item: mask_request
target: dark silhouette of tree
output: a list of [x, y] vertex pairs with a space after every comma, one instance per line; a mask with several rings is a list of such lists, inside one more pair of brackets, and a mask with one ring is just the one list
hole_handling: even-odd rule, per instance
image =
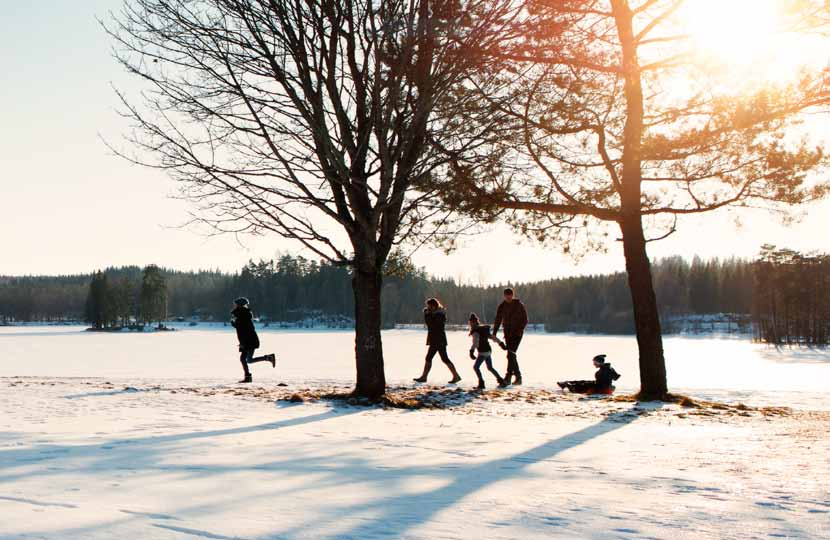
[[[808, 181], [808, 174], [828, 165], [822, 150], [810, 144], [796, 127], [803, 113], [824, 110], [829, 100], [826, 73], [803, 73], [797, 81], [758, 88], [750, 94], [730, 94], [704, 73], [696, 63], [674, 15], [684, 0], [528, 0], [520, 38], [505, 41], [500, 51], [501, 70], [489, 69], [467, 84], [464, 91], [479, 95], [482, 106], [470, 113], [458, 137], [465, 137], [478, 120], [487, 123], [497, 114], [504, 129], [471, 154], [453, 153], [454, 166], [449, 177], [432, 179], [442, 186], [448, 206], [487, 220], [503, 214], [522, 233], [572, 252], [601, 248], [619, 234], [623, 247], [640, 358], [641, 396], [660, 399], [667, 391], [661, 323], [647, 243], [671, 235], [679, 217], [709, 212], [729, 206], [757, 205], [779, 208], [824, 196], [828, 183]], [[787, 14], [792, 28], [817, 21], [803, 18], [804, 9]], [[709, 293], [717, 284], [701, 284]]]
[[86, 321], [93, 325], [94, 328], [101, 329], [108, 327], [111, 323], [110, 316], [110, 297], [109, 286], [107, 277], [104, 273], [99, 271], [94, 274], [90, 283], [85, 309], [85, 313]]
[[830, 344], [830, 278], [830, 256], [823, 254], [804, 254], [794, 250], [765, 245], [754, 265], [753, 321], [757, 340], [777, 345], [826, 345]]
[[158, 321], [160, 325], [167, 317], [168, 312], [167, 307], [168, 296], [166, 281], [159, 267], [152, 265], [148, 265], [144, 270], [141, 284], [140, 295], [140, 311], [141, 319], [146, 322], [151, 322]]
[[477, 62], [478, 52], [497, 42], [503, 14], [512, 8], [512, 2], [475, 0], [317, 0], [306, 2], [251, 0], [138, 0], [126, 3], [110, 33], [116, 41], [115, 54], [127, 70], [149, 83], [142, 106], [124, 100], [127, 115], [138, 128], [132, 140], [141, 153], [133, 160], [164, 169], [182, 183], [184, 195], [198, 204], [198, 220], [219, 232], [273, 234], [291, 238], [322, 259], [351, 269], [356, 323], [357, 394], [376, 398], [386, 391], [381, 338], [381, 297], [383, 268], [389, 252], [402, 241], [443, 234], [450, 223], [429, 192], [416, 192], [411, 188], [442, 169], [446, 159], [434, 147], [454, 148], [456, 142], [443, 127], [466, 104], [444, 98]]

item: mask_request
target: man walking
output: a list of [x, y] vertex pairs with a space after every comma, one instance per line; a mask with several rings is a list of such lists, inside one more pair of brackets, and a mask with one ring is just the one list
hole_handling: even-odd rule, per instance
[[498, 306], [493, 327], [493, 336], [497, 335], [499, 329], [503, 324], [504, 334], [504, 339], [507, 349], [507, 372], [504, 376], [502, 386], [507, 386], [511, 384], [522, 385], [522, 377], [517, 358], [517, 351], [521, 341], [528, 322], [528, 316], [525, 307], [519, 299], [514, 296], [513, 288], [505, 288], [504, 293], [504, 301]]

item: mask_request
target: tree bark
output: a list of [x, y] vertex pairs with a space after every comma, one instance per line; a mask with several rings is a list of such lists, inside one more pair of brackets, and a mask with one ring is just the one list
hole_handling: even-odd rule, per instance
[[357, 379], [354, 395], [376, 400], [385, 393], [386, 388], [381, 336], [381, 301], [382, 273], [378, 268], [368, 271], [355, 268], [352, 280], [355, 304], [355, 325], [356, 333], [355, 346]]
[[621, 222], [621, 227], [628, 282], [632, 300], [636, 333], [639, 352], [639, 365], [641, 386], [640, 395], [641, 399], [662, 399], [667, 393], [667, 381], [661, 327], [658, 308], [647, 251], [641, 216], [637, 215], [633, 216], [628, 215]]
[[634, 25], [634, 14], [627, 0], [611, 0], [611, 6], [616, 23], [622, 51], [622, 61], [625, 81], [624, 92], [626, 99], [626, 121], [623, 134], [622, 179], [620, 190], [620, 219], [629, 288], [631, 293], [638, 346], [641, 387], [639, 396], [643, 399], [663, 399], [667, 392], [666, 370], [662, 341], [662, 332], [642, 222], [642, 143], [644, 132], [644, 100]]

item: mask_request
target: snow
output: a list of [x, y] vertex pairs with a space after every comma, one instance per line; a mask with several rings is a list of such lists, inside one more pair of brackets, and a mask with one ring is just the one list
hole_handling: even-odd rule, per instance
[[[530, 335], [521, 346], [526, 387], [469, 394], [474, 378], [465, 357], [467, 342], [462, 332], [450, 335], [451, 353], [465, 378], [460, 388], [438, 386], [449, 373], [436, 361], [430, 386], [414, 388], [406, 382], [420, 370], [424, 333], [406, 330], [384, 333], [389, 381], [437, 407], [417, 410], [356, 406], [312, 397], [331, 389], [346, 390], [353, 376], [351, 332], [260, 331], [264, 349], [279, 353], [278, 369], [254, 365], [255, 385], [235, 385], [239, 370], [230, 330], [197, 327], [172, 333], [121, 335], [92, 334], [71, 328], [0, 328], [0, 539], [269, 539], [644, 538], [723, 539], [830, 538], [830, 413], [821, 398], [827, 387], [830, 356], [824, 351], [770, 349], [740, 340], [669, 338], [666, 347], [672, 386], [688, 388], [694, 398], [715, 397], [727, 402], [791, 407], [787, 409], [685, 407], [577, 397], [554, 390], [551, 380], [591, 374], [590, 356], [607, 352], [629, 388], [636, 386], [636, 353], [632, 338]], [[307, 402], [291, 404], [282, 399], [296, 393]]]

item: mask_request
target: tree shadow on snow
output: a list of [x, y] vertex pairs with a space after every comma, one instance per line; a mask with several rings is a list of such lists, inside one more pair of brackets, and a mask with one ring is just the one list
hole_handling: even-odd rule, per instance
[[[206, 466], [163, 465], [163, 459], [171, 449], [168, 445], [234, 435], [277, 430], [341, 417], [359, 412], [359, 409], [341, 409], [333, 408], [324, 412], [266, 423], [214, 430], [198, 431], [141, 437], [111, 439], [91, 444], [69, 445], [44, 443], [32, 446], [0, 449], [0, 483], [35, 476], [57, 476], [61, 474], [89, 474], [125, 470], [153, 469], [199, 471], [202, 475], [215, 469]], [[28, 471], [15, 474], [3, 474], [13, 468], [42, 463], [56, 465], [58, 460], [76, 460], [70, 468], [46, 467], [36, 471]], [[228, 472], [220, 467], [215, 468], [216, 473]]]
[[[74, 474], [91, 475], [135, 469], [147, 474], [159, 471], [180, 473], [179, 480], [185, 482], [190, 478], [202, 478], [207, 475], [219, 477], [256, 470], [264, 474], [263, 485], [267, 485], [269, 475], [313, 479], [302, 485], [294, 485], [293, 491], [326, 491], [335, 487], [349, 490], [358, 485], [371, 485], [378, 499], [341, 505], [334, 501], [319, 501], [328, 508], [312, 516], [290, 515], [295, 524], [254, 538], [271, 540], [304, 537], [339, 539], [396, 538], [411, 536], [411, 530], [426, 524], [461, 501], [501, 482], [532, 474], [528, 469], [535, 464], [551, 460], [562, 453], [627, 426], [639, 417], [630, 410], [610, 413], [594, 424], [512, 455], [482, 462], [453, 462], [453, 468], [445, 468], [433, 462], [415, 466], [395, 467], [365, 458], [363, 454], [337, 453], [335, 457], [327, 453], [275, 454], [275, 459], [222, 464], [165, 463], [168, 453], [184, 451], [177, 444], [230, 435], [276, 430], [331, 420], [366, 411], [361, 408], [334, 408], [324, 412], [262, 424], [207, 431], [114, 440], [104, 443], [79, 446], [40, 445], [27, 450], [0, 450], [0, 470], [28, 465], [33, 454], [53, 465], [65, 459], [70, 467], [65, 469], [47, 468], [17, 476]], [[232, 533], [233, 522], [226, 523], [230, 531], [205, 527], [202, 518], [245, 505], [251, 494], [236, 496], [230, 491], [208, 502], [164, 510], [165, 514], [121, 509], [119, 518], [84, 528], [26, 532], [34, 536], [41, 534], [54, 538], [79, 537], [124, 526], [135, 527], [137, 523], [172, 533], [215, 540], [240, 538]], [[430, 438], [410, 438], [402, 441], [382, 435], [372, 439], [360, 436], [357, 444], [400, 445], [424, 450]], [[413, 493], [403, 487], [419, 477], [440, 480], [442, 486], [423, 492]], [[477, 455], [459, 449], [454, 457], [473, 460]], [[282, 489], [272, 496], [290, 496]], [[256, 498], [269, 497], [268, 493], [258, 492]], [[16, 478], [0, 476], [0, 482]]]
[[759, 355], [762, 359], [776, 363], [789, 364], [805, 363], [806, 364], [819, 364], [830, 363], [830, 347], [823, 346], [799, 345], [771, 345], [759, 350]]
[[[188, 472], [194, 477], [232, 474], [254, 469], [274, 474], [298, 476], [314, 474], [317, 478], [303, 489], [323, 489], [341, 486], [347, 489], [357, 483], [375, 483], [390, 496], [337, 508], [327, 514], [330, 518], [317, 516], [313, 523], [300, 519], [297, 525], [259, 538], [284, 539], [320, 532], [319, 538], [326, 538], [322, 531], [340, 529], [327, 538], [402, 537], [409, 530], [429, 522], [434, 516], [465, 498], [500, 482], [521, 476], [530, 465], [549, 460], [563, 452], [626, 426], [638, 417], [625, 411], [609, 414], [597, 423], [511, 456], [453, 468], [441, 468], [432, 464], [410, 467], [387, 467], [386, 474], [378, 475], [378, 465], [361, 457], [340, 456], [334, 464], [328, 456], [309, 455], [299, 458], [295, 454], [268, 462], [217, 465], [165, 464], [164, 457], [173, 449], [169, 444], [254, 432], [262, 432], [334, 419], [367, 410], [359, 408], [335, 408], [326, 412], [257, 425], [199, 432], [111, 440], [104, 443], [75, 446], [41, 445], [26, 449], [0, 450], [0, 471], [41, 461], [54, 465], [65, 460], [70, 462], [70, 468], [48, 467], [16, 475], [0, 475], [0, 483], [34, 475], [48, 476], [109, 473], [127, 470], [178, 472], [184, 474], [180, 479], [186, 482]], [[225, 498], [211, 503], [167, 510], [162, 514], [123, 510], [121, 518], [83, 528], [47, 532], [52, 537], [60, 537], [64, 534], [108, 530], [136, 519], [149, 519], [168, 523], [147, 523], [152, 526], [181, 534], [219, 540], [239, 537], [192, 527], [187, 521], [226, 509], [235, 502]], [[440, 478], [446, 482], [439, 488], [414, 494], [398, 489], [396, 485], [418, 477]], [[357, 523], [346, 530], [339, 528], [344, 516], [357, 519]], [[389, 445], [388, 438], [369, 441]], [[406, 442], [407, 446], [418, 446], [419, 440]], [[182, 526], [169, 524], [169, 520], [176, 520]], [[474, 457], [460, 452], [457, 457]]]
[[[621, 428], [634, 421], [639, 416], [625, 412], [610, 413], [595, 424], [545, 443], [515, 455], [455, 469], [441, 469], [441, 474], [447, 482], [440, 488], [415, 494], [408, 493], [385, 497], [373, 502], [357, 504], [349, 508], [337, 509], [336, 515], [357, 515], [372, 516], [360, 520], [358, 524], [346, 531], [341, 530], [330, 538], [351, 538], [358, 539], [378, 535], [379, 531], [384, 531], [383, 536], [401, 537], [410, 529], [426, 523], [438, 513], [451, 507], [459, 501], [499, 482], [517, 477], [532, 465], [549, 460], [561, 453]], [[389, 471], [403, 476], [436, 475], [435, 467], [393, 469]], [[290, 537], [303, 531], [299, 528], [278, 533], [277, 538]], [[400, 526], [394, 530], [387, 530], [389, 523], [396, 523]], [[413, 499], [417, 499], [417, 504], [413, 504]]]

